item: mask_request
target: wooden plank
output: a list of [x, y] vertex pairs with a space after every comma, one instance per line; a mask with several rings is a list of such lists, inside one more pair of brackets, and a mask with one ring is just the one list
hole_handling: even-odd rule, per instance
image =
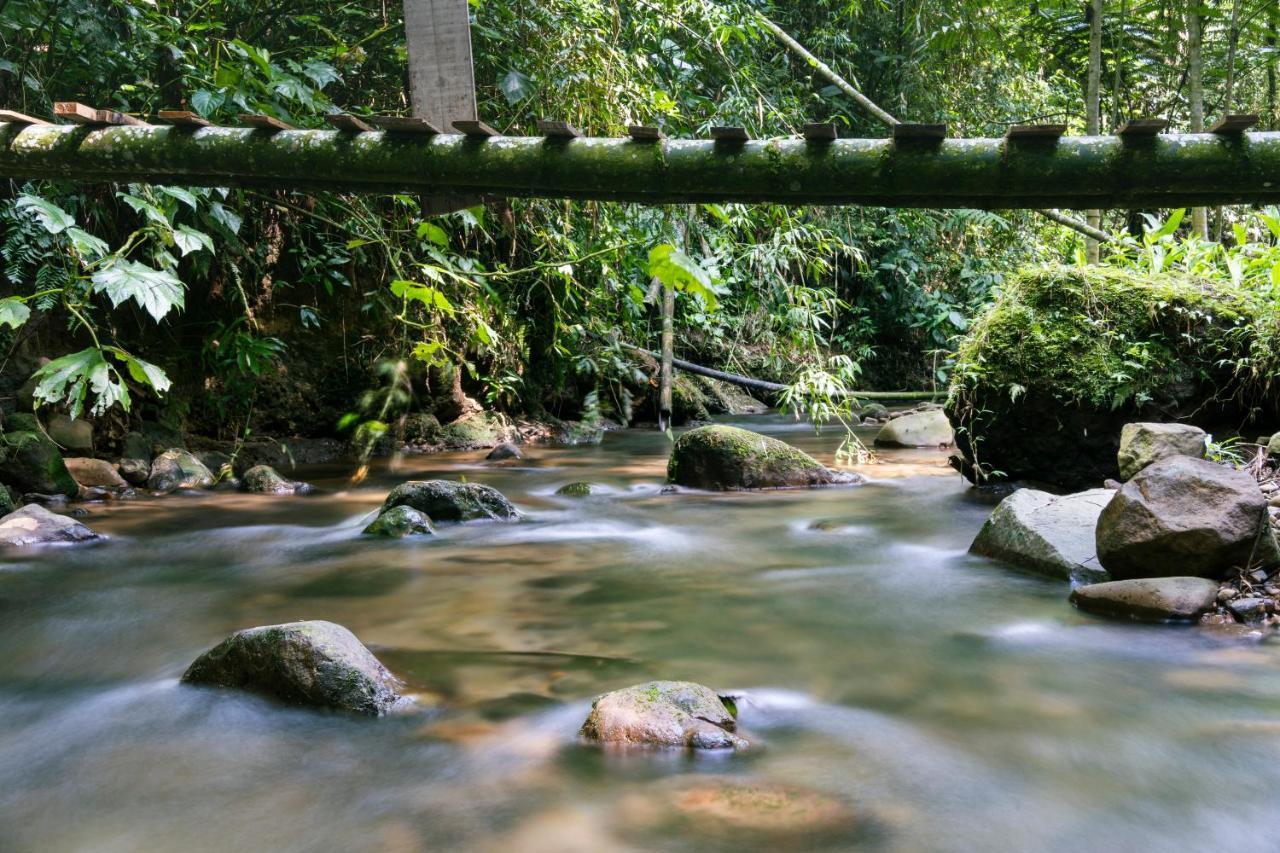
[[1210, 128], [1209, 132], [1217, 134], [1237, 134], [1242, 133], [1260, 122], [1260, 116], [1256, 114], [1229, 114], [1222, 118]]
[[665, 137], [660, 128], [652, 126], [634, 125], [628, 125], [628, 133], [632, 140], [638, 142], [654, 142], [663, 140]]
[[54, 115], [79, 124], [94, 125], [116, 125], [145, 126], [146, 123], [126, 114], [111, 110], [104, 110], [93, 108], [77, 102], [56, 102], [54, 106]]
[[1162, 119], [1134, 119], [1127, 121], [1116, 130], [1116, 135], [1124, 137], [1149, 137], [1157, 135], [1167, 129], [1169, 121]]
[[537, 127], [540, 134], [547, 137], [562, 139], [569, 139], [581, 137], [582, 135], [574, 126], [566, 122], [541, 119], [537, 121]]
[[0, 122], [9, 123], [17, 125], [48, 125], [50, 122], [18, 112], [10, 110], [0, 110]]
[[947, 128], [946, 123], [899, 123], [892, 126], [892, 133], [894, 140], [923, 141], [938, 141], [946, 138]]
[[242, 124], [271, 133], [295, 129], [290, 125], [274, 117], [257, 114], [239, 114], [238, 119]]
[[365, 121], [358, 117], [347, 113], [334, 113], [325, 115], [326, 122], [343, 132], [356, 133], [374, 131], [373, 127]]
[[712, 138], [718, 143], [737, 144], [745, 143], [750, 138], [747, 132], [744, 128], [736, 126], [712, 126], [709, 131]]
[[473, 138], [488, 138], [502, 135], [497, 130], [491, 127], [482, 121], [476, 120], [455, 120], [452, 124], [455, 129], [467, 136]]
[[834, 141], [838, 136], [837, 126], [833, 123], [808, 123], [803, 126], [802, 131], [803, 138], [811, 142], [827, 142]]
[[1007, 139], [1033, 141], [1055, 141], [1064, 135], [1067, 129], [1067, 124], [1014, 124], [1008, 128], [1005, 135]]
[[425, 119], [414, 117], [388, 116], [372, 116], [367, 118], [368, 122], [376, 127], [389, 133], [396, 133], [426, 135], [438, 135], [443, 132], [440, 128]]
[[157, 113], [157, 118], [164, 123], [181, 127], [192, 128], [209, 127], [213, 124], [192, 111], [172, 110], [162, 110]]

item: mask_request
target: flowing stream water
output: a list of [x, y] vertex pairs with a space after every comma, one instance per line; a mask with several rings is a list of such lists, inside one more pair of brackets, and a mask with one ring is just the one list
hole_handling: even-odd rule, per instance
[[[669, 441], [657, 432], [609, 433], [598, 447], [530, 448], [528, 460], [503, 466], [483, 462], [483, 452], [417, 456], [352, 488], [339, 468], [299, 470], [321, 493], [301, 499], [215, 494], [94, 505], [84, 522], [111, 536], [104, 544], [0, 556], [0, 851], [550, 851], [856, 849], [895, 851], [1275, 850], [1280, 844], [1280, 656], [1274, 646], [1218, 642], [1194, 628], [1104, 623], [1069, 608], [1066, 584], [1023, 574], [965, 552], [992, 505], [971, 492], [934, 451], [890, 451], [862, 487], [741, 494], [661, 493]], [[418, 711], [371, 720], [287, 707], [251, 695], [183, 686], [177, 680], [190, 660], [238, 628], [301, 619], [328, 619], [352, 629], [416, 693]], [[756, 747], [736, 754], [608, 753], [576, 741], [593, 695], [653, 678], [687, 679], [742, 693], [739, 724]], [[439, 525], [438, 536], [387, 542], [360, 537], [363, 523], [397, 481], [459, 476], [498, 487], [528, 515], [522, 524]], [[813, 788], [848, 806], [857, 819], [833, 835], [781, 814], [741, 830], [674, 814], [672, 791], [728, 782]], [[732, 421], [786, 439], [829, 462], [840, 437], [770, 415]], [[555, 496], [558, 486], [585, 479], [605, 488], [586, 499]]]

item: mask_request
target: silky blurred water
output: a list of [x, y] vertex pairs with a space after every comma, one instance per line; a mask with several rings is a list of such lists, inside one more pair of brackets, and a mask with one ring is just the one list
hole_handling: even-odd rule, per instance
[[[746, 494], [660, 494], [669, 440], [654, 432], [609, 433], [600, 447], [532, 448], [526, 461], [493, 466], [479, 452], [413, 457], [351, 489], [339, 468], [300, 471], [321, 493], [297, 500], [220, 494], [93, 506], [85, 521], [111, 538], [93, 547], [0, 555], [0, 851], [804, 850], [1275, 850], [1280, 836], [1280, 659], [1274, 646], [1219, 642], [1191, 628], [1122, 626], [1073, 612], [1065, 586], [967, 555], [966, 548], [990, 510], [930, 451], [893, 451], [862, 487]], [[176, 679], [195, 656], [237, 628], [299, 619], [330, 619], [352, 629], [417, 694], [419, 712], [373, 720], [288, 708], [254, 696], [180, 686]], [[574, 738], [594, 694], [651, 678], [679, 678], [744, 692], [739, 723], [757, 748], [738, 755], [604, 754]], [[723, 836], [652, 818], [675, 788], [697, 778], [816, 787], [854, 808], [859, 825], [836, 838], [793, 833]], [[490, 483], [528, 515], [520, 525], [439, 526], [439, 536], [384, 543], [359, 536], [366, 519], [395, 482], [436, 476]], [[840, 437], [769, 416], [734, 421], [782, 437], [830, 462]], [[605, 488], [588, 498], [557, 497], [556, 488], [581, 479]]]

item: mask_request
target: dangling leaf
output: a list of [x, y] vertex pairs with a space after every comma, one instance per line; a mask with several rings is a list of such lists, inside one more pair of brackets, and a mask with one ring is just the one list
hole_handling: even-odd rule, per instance
[[30, 316], [31, 310], [21, 299], [11, 298], [0, 299], [0, 326], [7, 325], [15, 329], [24, 324]]
[[534, 88], [532, 80], [525, 74], [513, 69], [506, 74], [498, 83], [499, 89], [509, 104], [515, 104], [532, 94]]
[[33, 216], [46, 231], [51, 234], [58, 234], [75, 225], [75, 219], [60, 207], [40, 197], [27, 194], [23, 194], [18, 197], [15, 204], [18, 209]]
[[108, 351], [125, 364], [131, 378], [135, 381], [152, 388], [159, 393], [163, 393], [170, 389], [171, 381], [163, 369], [116, 347], [109, 347]]
[[94, 273], [92, 279], [94, 291], [105, 294], [116, 308], [131, 298], [158, 322], [176, 307], [180, 309], [184, 306], [184, 291], [182, 282], [171, 273], [153, 269], [137, 262], [122, 259]]
[[66, 233], [71, 242], [72, 246], [81, 259], [87, 261], [97, 260], [108, 253], [109, 247], [106, 242], [88, 233], [77, 227], [69, 227]]
[[717, 289], [712, 283], [709, 273], [691, 257], [670, 244], [661, 244], [652, 248], [649, 253], [648, 272], [649, 276], [658, 279], [662, 284], [700, 296], [709, 310], [714, 310], [718, 306]]
[[208, 234], [196, 230], [186, 225], [180, 225], [173, 232], [173, 238], [181, 253], [184, 257], [192, 252], [205, 249], [212, 253], [214, 249], [213, 241]]

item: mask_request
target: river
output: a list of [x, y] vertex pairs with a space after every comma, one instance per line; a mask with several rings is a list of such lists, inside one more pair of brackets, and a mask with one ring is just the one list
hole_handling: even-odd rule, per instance
[[[889, 451], [862, 487], [742, 494], [660, 494], [669, 440], [654, 432], [610, 432], [600, 446], [529, 448], [529, 460], [498, 467], [476, 452], [412, 457], [352, 488], [339, 467], [299, 470], [320, 492], [304, 499], [215, 494], [93, 505], [85, 522], [111, 537], [105, 544], [0, 556], [0, 851], [554, 851], [856, 849], [887, 851], [1275, 850], [1280, 841], [1280, 656], [1272, 645], [1225, 643], [1191, 628], [1113, 624], [1072, 611], [1064, 583], [1022, 574], [965, 552], [992, 504], [972, 494], [935, 451]], [[301, 619], [328, 619], [348, 627], [408, 684], [420, 710], [373, 720], [285, 707], [255, 696], [179, 685], [181, 671], [200, 653], [238, 628]], [[575, 735], [595, 694], [654, 678], [687, 679], [743, 693], [739, 723], [756, 747], [740, 754], [608, 753], [578, 743]], [[688, 785], [734, 781], [818, 789], [857, 814], [846, 832], [737, 830], [671, 818], [671, 792]], [[528, 516], [522, 524], [439, 525], [439, 536], [388, 542], [361, 538], [362, 524], [396, 482], [432, 477], [464, 478], [498, 487]], [[773, 416], [729, 419], [792, 442], [829, 462], [840, 437]], [[558, 486], [585, 479], [605, 488], [586, 499], [555, 496]]]

